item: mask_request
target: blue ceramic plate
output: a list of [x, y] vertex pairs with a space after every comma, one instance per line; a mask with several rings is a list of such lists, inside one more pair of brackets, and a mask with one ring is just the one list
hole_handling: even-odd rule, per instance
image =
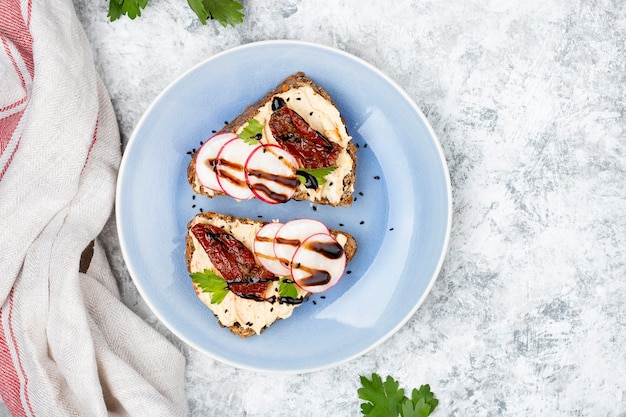
[[[269, 41], [244, 45], [213, 56], [182, 75], [158, 96], [138, 123], [125, 150], [118, 181], [116, 216], [123, 255], [136, 287], [158, 318], [186, 343], [216, 359], [241, 368], [279, 372], [305, 372], [333, 366], [364, 353], [392, 335], [413, 315], [428, 293], [442, 265], [448, 243], [451, 220], [451, 192], [446, 162], [432, 128], [414, 102], [391, 80], [369, 64], [344, 52], [319, 45], [290, 41]], [[287, 76], [300, 70], [329, 92], [339, 108], [359, 150], [354, 202], [351, 208], [334, 208], [293, 201], [280, 205], [268, 205], [257, 200], [238, 202], [225, 196], [212, 199], [195, 195], [187, 182], [186, 169], [192, 152], [208, 137]], [[201, 210], [254, 218], [287, 220], [298, 217], [314, 217], [332, 228], [340, 228], [354, 235], [360, 247], [340, 283], [325, 293], [311, 296], [289, 319], [278, 321], [261, 335], [242, 339], [219, 327], [211, 312], [196, 297], [184, 262], [186, 224]]]

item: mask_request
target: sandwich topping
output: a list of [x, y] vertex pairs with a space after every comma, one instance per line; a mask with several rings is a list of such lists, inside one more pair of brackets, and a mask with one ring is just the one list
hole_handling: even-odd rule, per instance
[[256, 263], [253, 253], [229, 233], [211, 224], [198, 223], [192, 227], [191, 231], [207, 254], [215, 267], [226, 281], [228, 289], [240, 297], [261, 301], [265, 301], [268, 284], [277, 279], [272, 273]]
[[[329, 152], [334, 159], [319, 165], [326, 167], [334, 167], [322, 176], [324, 182], [315, 188], [315, 181], [321, 177], [309, 175], [309, 171], [302, 171], [298, 173], [306, 180], [298, 186], [297, 192], [310, 201], [328, 200], [332, 204], [339, 204], [345, 192], [353, 193], [353, 183], [344, 189], [344, 179], [352, 174], [353, 161], [348, 151], [348, 145], [352, 138], [348, 133], [342, 118], [337, 108], [309, 85], [296, 88], [292, 88], [277, 94], [256, 112], [254, 119], [262, 125], [263, 129], [261, 142], [279, 144], [279, 138], [275, 137], [271, 125], [271, 118], [277, 112], [271, 108], [278, 98], [285, 103], [283, 107], [279, 107], [280, 100], [273, 107], [278, 107], [279, 115], [287, 108], [297, 114], [310, 128], [329, 142], [333, 144], [333, 151]], [[283, 129], [279, 128], [276, 133], [278, 137]], [[283, 146], [288, 141], [282, 141]], [[245, 128], [241, 127], [237, 133]]]
[[277, 94], [256, 112], [255, 116], [233, 133], [220, 133], [207, 140], [199, 150], [195, 158], [195, 168], [197, 177], [207, 194], [212, 195], [216, 192], [222, 192], [241, 201], [255, 197], [272, 204], [283, 203], [291, 199], [297, 192], [312, 201], [326, 200], [337, 205], [346, 191], [352, 193], [352, 184], [345, 191], [343, 178], [351, 174], [353, 163], [347, 149], [350, 139], [338, 110], [329, 102], [309, 86], [302, 86]]
[[[337, 283], [342, 276], [346, 263], [346, 256], [342, 246], [346, 244], [346, 236], [339, 234], [335, 239], [321, 222], [310, 219], [299, 219], [283, 223], [274, 222], [265, 224], [250, 222], [196, 222], [190, 229], [190, 236], [203, 250], [194, 250], [190, 264], [191, 276], [195, 284], [198, 295], [212, 311], [223, 326], [229, 327], [236, 323], [243, 328], [249, 328], [258, 334], [278, 319], [289, 317], [294, 309], [311, 293], [325, 291]], [[218, 282], [209, 283], [209, 279]]]
[[334, 166], [341, 147], [336, 143], [331, 141], [310, 126], [298, 113], [287, 107], [285, 102], [281, 97], [277, 96], [272, 100], [272, 113], [269, 122], [270, 131], [278, 143], [296, 157], [301, 167], [308, 168], [318, 168]]

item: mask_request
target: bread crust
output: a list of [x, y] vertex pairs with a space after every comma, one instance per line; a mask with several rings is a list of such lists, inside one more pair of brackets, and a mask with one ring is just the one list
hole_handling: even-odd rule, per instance
[[[302, 72], [298, 72], [287, 77], [272, 90], [268, 92], [261, 98], [255, 102], [249, 105], [237, 116], [222, 128], [218, 133], [223, 133], [227, 132], [236, 133], [238, 129], [256, 116], [263, 105], [272, 99], [273, 96], [292, 89], [307, 86], [311, 87], [314, 91], [328, 101], [336, 108], [338, 108], [328, 93]], [[352, 165], [350, 173], [343, 178], [343, 193], [339, 202], [333, 203], [324, 197], [316, 199], [313, 203], [326, 205], [347, 207], [351, 205], [353, 200], [352, 191], [354, 186], [357, 160], [357, 147], [350, 141], [347, 145], [346, 150], [351, 160]], [[195, 166], [195, 152], [192, 156], [187, 168], [187, 173], [188, 181], [192, 188], [196, 193], [211, 197], [218, 195], [224, 195], [224, 193], [212, 190], [205, 187], [197, 180]], [[298, 189], [292, 198], [295, 200], [308, 200], [307, 190]], [[345, 127], [345, 120], [340, 115], [343, 124]]]
[[[187, 232], [185, 240], [186, 245], [185, 256], [188, 272], [192, 274], [191, 261], [195, 250], [204, 250], [200, 247], [196, 247], [190, 232], [191, 227], [198, 223], [212, 223], [216, 221], [223, 221], [232, 225], [237, 221], [241, 223], [255, 225], [259, 228], [268, 223], [266, 221], [237, 217], [230, 215], [212, 212], [204, 212], [196, 215], [187, 225]], [[331, 228], [330, 232], [335, 238], [340, 234], [346, 236], [347, 240], [343, 248], [346, 255], [346, 262], [349, 262], [356, 254], [358, 248], [356, 239], [349, 233]], [[227, 328], [235, 335], [245, 338], [256, 334], [252, 328], [244, 327], [237, 322]], [[192, 282], [197, 296], [199, 296], [202, 291], [196, 284]], [[218, 323], [221, 327], [226, 327], [219, 320]], [[260, 331], [262, 332], [268, 327], [266, 326]]]

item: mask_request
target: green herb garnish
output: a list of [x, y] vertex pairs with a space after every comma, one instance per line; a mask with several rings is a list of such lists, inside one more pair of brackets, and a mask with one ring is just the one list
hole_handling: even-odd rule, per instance
[[[224, 28], [228, 25], [234, 26], [243, 22], [244, 14], [240, 11], [243, 7], [239, 0], [188, 0], [188, 5], [195, 13], [200, 21], [204, 26], [207, 22], [207, 18], [217, 20]], [[108, 17], [113, 21], [126, 14], [131, 20], [141, 15], [141, 10], [146, 7], [148, 0], [109, 0], [109, 6]]]
[[332, 166], [330, 167], [326, 167], [310, 169], [302, 168], [297, 170], [297, 175], [300, 182], [306, 186], [306, 188], [317, 189], [321, 185], [326, 183], [327, 181], [325, 177], [326, 176], [334, 171], [338, 166]]
[[108, 16], [112, 22], [117, 19], [122, 15], [127, 15], [131, 20], [141, 15], [141, 10], [145, 8], [147, 4], [148, 0], [110, 0], [108, 14]]
[[204, 272], [194, 272], [190, 274], [192, 279], [203, 291], [211, 293], [211, 303], [216, 304], [220, 304], [228, 293], [229, 291], [228, 286], [224, 278], [217, 275], [208, 269], [204, 269]]
[[297, 299], [298, 295], [296, 284], [291, 280], [284, 277], [279, 278], [279, 294], [281, 298]]
[[251, 119], [242, 131], [238, 136], [240, 138], [249, 144], [257, 144], [262, 135], [263, 125], [255, 119]]
[[240, 11], [243, 7], [239, 1], [233, 0], [188, 0], [189, 5], [198, 17], [202, 24], [206, 24], [208, 18], [217, 20], [221, 25], [225, 27], [229, 24], [232, 26], [243, 22], [244, 15]]
[[390, 376], [387, 376], [384, 382], [378, 374], [373, 373], [370, 380], [364, 376], [360, 377], [362, 388], [357, 389], [359, 398], [365, 401], [361, 406], [362, 415], [366, 417], [428, 417], [438, 405], [438, 401], [430, 390], [430, 385], [423, 385], [418, 389], [413, 389], [411, 395], [411, 399], [404, 395], [404, 389], [399, 388], [399, 383]]

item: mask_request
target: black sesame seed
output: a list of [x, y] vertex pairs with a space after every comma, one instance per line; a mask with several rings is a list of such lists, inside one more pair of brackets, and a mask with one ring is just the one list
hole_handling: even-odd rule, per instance
[[259, 218], [263, 218], [263, 216], [261, 215], [256, 216]]
[[285, 100], [288, 101], [290, 100], [290, 97], [289, 97]]
[[273, 307], [271, 307], [270, 310], [270, 312], [273, 312]]
[[224, 124], [227, 125], [228, 125], [229, 122], [228, 121], [224, 121]]
[[204, 142], [202, 141], [199, 142], [201, 146], [202, 146]]
[[196, 150], [194, 147], [192, 150], [192, 153], [195, 153], [196, 151]]
[[317, 207], [316, 206], [312, 206], [313, 211], [317, 211]]
[[316, 305], [317, 304], [315, 300], [312, 300], [313, 304]]
[[326, 299], [326, 297], [327, 296], [323, 295], [319, 297], [322, 299]]
[[346, 274], [350, 274], [353, 272], [351, 270], [347, 270], [346, 273]]
[[342, 227], [345, 225], [343, 223], [339, 223], [339, 226]]
[[203, 210], [204, 209], [200, 208], [200, 212], [203, 212]]
[[301, 97], [297, 97], [296, 100], [301, 100]]
[[363, 219], [362, 222], [361, 220], [359, 224], [362, 224], [360, 225], [364, 224], [364, 223]]
[[312, 116], [313, 114], [313, 112], [310, 112], [309, 115]]
[[389, 231], [393, 231], [394, 229], [392, 226], [389, 230]]
[[196, 204], [194, 204], [193, 203], [192, 208], [196, 208]]
[[363, 193], [361, 192], [357, 193], [361, 196], [363, 196]]
[[187, 154], [190, 155], [192, 154], [192, 151], [188, 151]]
[[360, 144], [358, 143], [356, 143], [356, 147], [359, 148], [360, 148]]
[[192, 194], [192, 198], [194, 201], [196, 197], [195, 193], [193, 196]]
[[216, 130], [212, 130], [213, 135], [214, 134], [218, 132]]
[[357, 201], [357, 197], [354, 197], [353, 201]]
[[333, 182], [331, 182], [330, 181], [329, 186], [333, 186]]
[[377, 175], [373, 177], [375, 180], [379, 180], [380, 178], [381, 177]]
[[365, 143], [364, 146], [364, 148], [367, 148], [367, 143]]

